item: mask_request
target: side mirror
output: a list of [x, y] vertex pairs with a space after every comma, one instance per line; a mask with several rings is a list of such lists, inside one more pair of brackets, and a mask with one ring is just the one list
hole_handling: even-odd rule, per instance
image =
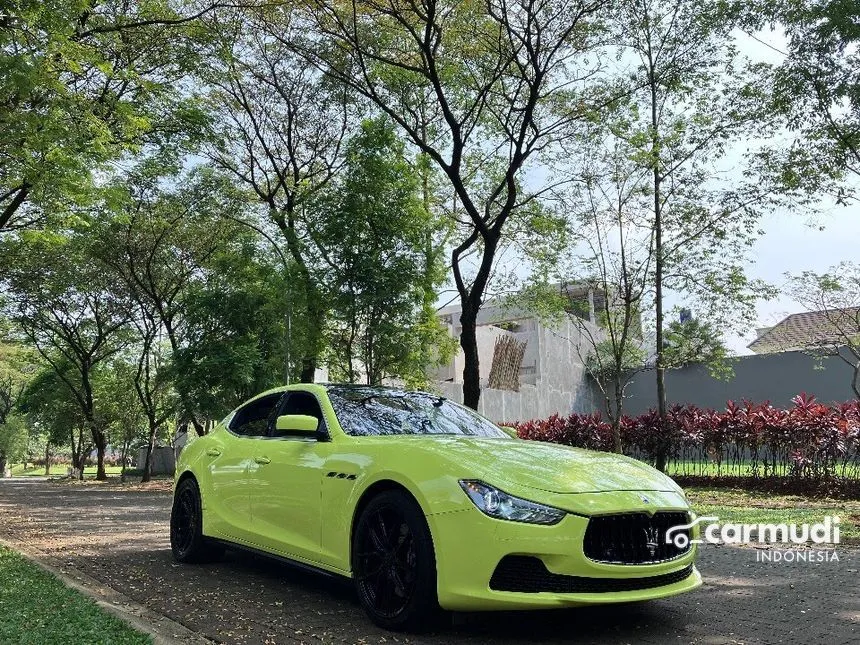
[[276, 420], [276, 430], [279, 435], [314, 435], [317, 431], [319, 423], [318, 419], [309, 415], [301, 415], [295, 414], [293, 415], [281, 415]]
[[509, 426], [499, 426], [500, 429], [512, 438], [516, 439], [520, 437], [518, 437], [517, 429]]

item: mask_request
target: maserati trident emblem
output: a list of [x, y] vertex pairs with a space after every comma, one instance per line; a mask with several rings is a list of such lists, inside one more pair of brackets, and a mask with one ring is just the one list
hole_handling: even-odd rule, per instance
[[643, 503], [648, 504], [650, 503], [650, 499], [644, 495], [640, 495], [640, 498]]
[[642, 530], [645, 535], [645, 545], [648, 550], [651, 557], [654, 557], [659, 544], [659, 532], [657, 528], [652, 526]]

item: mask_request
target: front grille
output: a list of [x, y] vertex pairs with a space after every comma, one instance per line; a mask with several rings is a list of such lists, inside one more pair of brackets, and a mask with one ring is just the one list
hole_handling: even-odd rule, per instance
[[497, 591], [532, 593], [546, 592], [563, 594], [570, 593], [608, 593], [649, 589], [669, 585], [686, 579], [694, 572], [692, 564], [672, 573], [655, 576], [623, 578], [595, 578], [564, 575], [550, 572], [539, 558], [528, 556], [505, 556], [496, 568], [490, 582], [490, 589]]
[[687, 536], [687, 544], [680, 548], [673, 541], [666, 544], [666, 533], [671, 528], [689, 523], [689, 515], [685, 512], [657, 512], [653, 516], [643, 513], [630, 513], [591, 517], [584, 538], [584, 553], [590, 560], [603, 563], [624, 564], [646, 564], [671, 560], [686, 554], [690, 549], [688, 528], [672, 532], [673, 538], [680, 533]]

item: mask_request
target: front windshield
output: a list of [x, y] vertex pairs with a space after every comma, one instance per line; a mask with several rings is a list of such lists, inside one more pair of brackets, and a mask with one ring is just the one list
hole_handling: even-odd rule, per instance
[[459, 435], [502, 438], [509, 437], [495, 425], [471, 410], [441, 397], [421, 392], [412, 392], [376, 387], [333, 387], [328, 390], [329, 397], [340, 425], [347, 434], [354, 436], [400, 435]]

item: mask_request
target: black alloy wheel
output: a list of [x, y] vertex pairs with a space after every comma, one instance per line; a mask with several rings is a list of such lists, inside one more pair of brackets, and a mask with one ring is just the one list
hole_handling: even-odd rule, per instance
[[187, 478], [180, 482], [175, 491], [170, 522], [170, 533], [171, 549], [175, 560], [182, 563], [197, 563], [206, 562], [217, 559], [223, 552], [223, 548], [219, 545], [208, 539], [202, 533], [202, 507], [199, 490], [197, 483], [193, 478]]
[[411, 497], [399, 491], [388, 491], [374, 498], [362, 512], [355, 530], [353, 545], [353, 575], [359, 600], [372, 620], [377, 624], [388, 629], [398, 630], [407, 629], [418, 630], [430, 627], [438, 611], [435, 562], [432, 541], [423, 513]]

